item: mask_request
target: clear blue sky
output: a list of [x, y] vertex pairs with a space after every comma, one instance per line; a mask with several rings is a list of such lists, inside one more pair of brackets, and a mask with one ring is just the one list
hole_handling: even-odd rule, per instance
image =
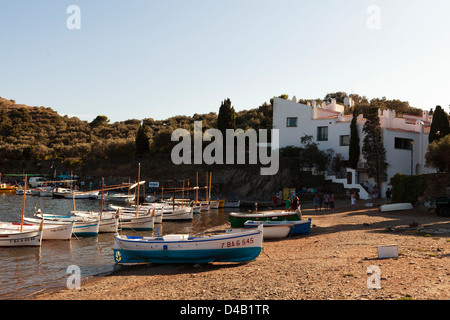
[[[272, 97], [285, 93], [298, 98], [323, 98], [326, 93], [340, 91], [352, 92], [372, 98], [384, 96], [409, 101], [413, 106], [429, 110], [439, 104], [448, 111], [450, 102], [450, 0], [322, 0], [312, 1], [290, 0], [94, 0], [72, 0], [8, 1], [0, 0], [0, 96], [26, 105], [51, 107], [62, 115], [75, 115], [84, 120], [91, 120], [98, 115], [106, 115], [113, 121], [150, 118], [162, 119], [181, 114], [218, 112], [221, 101], [229, 97], [237, 110], [255, 108]], [[66, 27], [67, 7], [74, 4], [81, 8], [81, 30], [70, 30]], [[372, 5], [379, 7], [380, 29], [369, 29], [366, 22], [374, 16], [366, 11]]]

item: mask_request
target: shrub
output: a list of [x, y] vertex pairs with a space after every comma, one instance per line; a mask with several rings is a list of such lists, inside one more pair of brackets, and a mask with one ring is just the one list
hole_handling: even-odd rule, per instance
[[425, 190], [426, 186], [426, 182], [425, 175], [409, 175], [397, 174], [391, 178], [390, 183], [392, 186], [392, 197], [394, 202], [404, 202], [415, 203], [423, 194]]

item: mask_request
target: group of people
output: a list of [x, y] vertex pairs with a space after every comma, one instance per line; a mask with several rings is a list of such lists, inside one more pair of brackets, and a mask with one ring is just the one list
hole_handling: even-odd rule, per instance
[[323, 205], [325, 210], [330, 210], [328, 209], [334, 210], [335, 200], [334, 194], [331, 194], [327, 193], [323, 194], [319, 192], [317, 192], [314, 196], [313, 198], [313, 202], [315, 210], [316, 211], [321, 211]]
[[286, 208], [285, 206], [286, 211], [298, 211], [296, 210], [300, 208], [300, 200], [298, 196], [296, 194], [292, 193], [291, 193], [289, 197], [287, 197], [286, 202]]

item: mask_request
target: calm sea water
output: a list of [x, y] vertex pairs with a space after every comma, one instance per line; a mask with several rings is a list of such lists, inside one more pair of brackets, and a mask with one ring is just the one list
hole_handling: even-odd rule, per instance
[[[113, 256], [113, 233], [102, 233], [95, 237], [83, 238], [73, 238], [69, 241], [53, 240], [44, 240], [41, 247], [0, 248], [0, 299], [23, 299], [45, 291], [65, 288], [67, 280], [70, 275], [66, 272], [69, 266], [76, 265], [80, 268], [82, 278], [109, 273], [116, 268]], [[216, 226], [226, 223], [229, 215], [222, 209], [194, 214], [194, 221], [184, 222], [169, 222], [165, 221], [160, 225], [160, 234], [181, 233], [195, 234]], [[73, 208], [73, 201], [69, 199], [58, 199], [30, 196], [26, 197], [25, 216], [32, 217], [36, 209], [41, 209], [43, 213], [62, 214], [68, 214]], [[0, 221], [11, 222], [20, 222], [20, 218], [22, 209], [23, 197], [15, 194], [0, 194]], [[77, 199], [75, 203], [77, 210], [100, 210], [100, 200]], [[130, 235], [152, 235], [152, 231], [141, 232], [125, 231], [123, 232]]]

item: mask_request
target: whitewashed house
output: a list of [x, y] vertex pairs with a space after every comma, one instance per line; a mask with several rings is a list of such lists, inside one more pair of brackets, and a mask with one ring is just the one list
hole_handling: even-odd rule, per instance
[[[337, 104], [335, 100], [328, 104], [324, 103], [320, 106], [313, 101], [311, 105], [297, 103], [295, 96], [292, 101], [274, 97], [273, 108], [273, 129], [279, 129], [279, 147], [293, 146], [302, 147], [301, 138], [306, 135], [310, 135], [321, 150], [333, 149], [336, 154], [341, 154], [343, 159], [349, 160], [350, 125], [352, 120], [352, 115], [344, 115], [344, 106]], [[398, 173], [409, 175], [436, 172], [433, 168], [426, 168], [424, 156], [428, 147], [428, 138], [432, 117], [424, 110], [422, 117], [407, 115], [396, 117], [395, 111], [379, 109], [379, 114], [382, 131], [384, 146], [386, 150], [386, 159], [389, 165], [387, 171], [388, 179], [380, 188], [381, 195], [384, 195], [391, 177]], [[355, 188], [360, 190], [359, 194], [362, 199], [367, 199], [371, 197], [361, 185], [366, 183], [370, 186], [375, 186], [375, 181], [369, 178], [365, 170], [366, 164], [361, 152], [357, 170], [347, 169], [347, 179], [340, 179], [330, 175], [326, 177], [336, 182], [343, 183], [345, 188]], [[361, 149], [364, 137], [362, 130], [366, 120], [359, 114], [357, 124]], [[346, 103], [351, 103], [351, 99], [346, 99]]]

